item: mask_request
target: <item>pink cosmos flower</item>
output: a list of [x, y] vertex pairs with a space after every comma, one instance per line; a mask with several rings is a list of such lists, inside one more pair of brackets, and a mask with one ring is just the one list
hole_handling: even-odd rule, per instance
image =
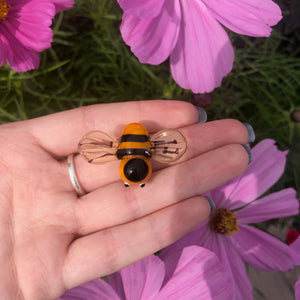
[[216, 87], [220, 86], [223, 77], [231, 71], [234, 59], [234, 53], [229, 39], [221, 24], [240, 34], [258, 37], [270, 35], [271, 27], [279, 22], [282, 16], [279, 6], [270, 0], [117, 0], [124, 12], [121, 28], [121, 32], [125, 43], [129, 45], [133, 53], [142, 63], [159, 64], [170, 57], [171, 72], [174, 79], [183, 88], [190, 89], [195, 93], [211, 92]]
[[181, 239], [168, 247], [161, 254], [165, 256], [188, 245], [200, 245], [215, 252], [227, 269], [231, 272], [231, 276], [235, 285], [235, 299], [251, 300], [253, 296], [252, 287], [246, 272], [244, 261], [258, 269], [265, 271], [278, 270], [285, 271], [293, 268], [294, 255], [289, 246], [272, 236], [247, 224], [257, 223], [276, 218], [294, 215], [298, 214], [299, 205], [294, 188], [289, 188], [258, 198], [266, 192], [279, 178], [283, 172], [285, 167], [287, 151], [281, 152], [276, 147], [273, 140], [267, 139], [257, 144], [252, 151], [253, 159], [245, 173], [206, 194], [214, 200], [216, 207], [209, 220]]
[[100, 279], [97, 279], [72, 289], [56, 300], [94, 300], [98, 299], [105, 300], [149, 300], [153, 299], [158, 300], [174, 299], [179, 300], [193, 299], [202, 300], [214, 299], [223, 300], [232, 300], [232, 283], [227, 273], [225, 273], [220, 263], [215, 254], [203, 248], [195, 246], [185, 247], [182, 251], [174, 251], [163, 261], [159, 257], [152, 255], [107, 277], [108, 283]]
[[[296, 241], [293, 242], [290, 246], [293, 250], [295, 253], [295, 262], [294, 260], [295, 265], [296, 265], [300, 266], [300, 237], [298, 237]], [[295, 285], [295, 294], [296, 300], [300, 300], [300, 276], [299, 276], [298, 280]]]
[[39, 52], [51, 47], [52, 37], [52, 32], [50, 27], [54, 16], [56, 12], [69, 8], [74, 4], [73, 0], [0, 0], [0, 66], [7, 62], [12, 69], [16, 71], [27, 71], [31, 69], [35, 69], [39, 67]]

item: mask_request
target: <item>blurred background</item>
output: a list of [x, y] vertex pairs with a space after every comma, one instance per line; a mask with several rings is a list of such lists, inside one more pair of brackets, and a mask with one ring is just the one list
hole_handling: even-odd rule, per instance
[[[90, 104], [148, 99], [178, 99], [190, 102], [206, 109], [209, 120], [233, 118], [252, 124], [256, 133], [256, 143], [265, 138], [275, 139], [279, 148], [283, 150], [289, 149], [286, 171], [278, 183], [272, 188], [271, 192], [288, 187], [295, 187], [299, 198], [300, 187], [300, 0], [283, 0], [277, 1], [283, 12], [283, 19], [273, 31], [270, 38], [253, 38], [241, 36], [228, 32], [235, 49], [235, 61], [233, 70], [223, 81], [222, 87], [216, 89], [210, 94], [195, 94], [178, 86], [171, 77], [168, 61], [158, 66], [153, 66], [139, 63], [122, 40], [119, 30], [122, 17], [122, 12], [116, 1], [106, 0], [77, 0], [73, 8], [57, 15], [53, 23], [54, 40], [51, 48], [41, 53], [41, 64], [39, 69], [24, 73], [13, 72], [7, 65], [0, 68], [0, 122], [4, 123], [28, 119], [76, 107]], [[286, 242], [291, 241], [300, 231], [299, 215], [291, 218], [287, 218], [256, 224], [259, 228], [274, 234]], [[293, 292], [285, 297], [268, 296], [261, 284], [257, 271], [250, 271], [254, 283], [257, 278], [257, 299], [293, 299]], [[294, 273], [286, 278], [289, 291], [295, 279]]]

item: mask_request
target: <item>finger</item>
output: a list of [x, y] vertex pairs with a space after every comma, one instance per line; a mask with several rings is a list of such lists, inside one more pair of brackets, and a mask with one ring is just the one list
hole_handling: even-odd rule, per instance
[[24, 124], [27, 130], [34, 135], [42, 147], [43, 147], [55, 157], [62, 157], [78, 151], [78, 143], [82, 136], [89, 131], [97, 129], [109, 133], [110, 135], [118, 137], [124, 126], [133, 122], [141, 122], [147, 127], [149, 131], [157, 131], [166, 128], [175, 128], [189, 125], [197, 122], [199, 116], [196, 108], [187, 102], [177, 101], [155, 100], [153, 101], [142, 101], [118, 103], [95, 105], [88, 106], [58, 113], [27, 121]]
[[124, 223], [129, 222], [154, 212], [171, 205], [184, 199], [191, 198], [209, 191], [225, 182], [242, 173], [247, 167], [249, 158], [247, 153], [241, 145], [228, 145], [209, 152], [183, 163], [155, 172], [151, 181], [143, 189], [134, 187], [126, 188], [118, 182], [106, 186], [96, 190], [80, 198], [75, 204], [75, 211], [78, 227], [78, 234], [83, 235], [106, 228]]
[[204, 222], [208, 217], [210, 213], [210, 207], [207, 200], [203, 197], [198, 196], [181, 202], [168, 207], [130, 223], [110, 228], [75, 240], [70, 246], [66, 260], [64, 270], [65, 286], [69, 289], [82, 283], [114, 272], [161, 249], [166, 246], [175, 241], [195, 227]]
[[[185, 136], [188, 145], [187, 150], [179, 162], [185, 161], [201, 154], [226, 145], [233, 144], [244, 144], [248, 142], [248, 132], [245, 126], [240, 121], [228, 119], [226, 120], [215, 121], [202, 124], [196, 124], [182, 128], [180, 128], [180, 132]], [[74, 157], [74, 163], [76, 167], [78, 180], [79, 180], [85, 191], [89, 192], [95, 190], [95, 189], [119, 180], [119, 173], [118, 171], [120, 162], [116, 161], [100, 165], [95, 165], [87, 163], [87, 161], [80, 156]], [[156, 163], [152, 159], [154, 171], [167, 165]]]

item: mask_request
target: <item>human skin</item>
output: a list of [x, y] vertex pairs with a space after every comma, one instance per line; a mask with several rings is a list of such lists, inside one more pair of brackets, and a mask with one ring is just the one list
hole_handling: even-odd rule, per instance
[[[206, 198], [201, 195], [241, 173], [246, 169], [249, 160], [247, 152], [241, 145], [248, 142], [248, 132], [243, 124], [235, 120], [223, 120], [197, 124], [198, 113], [194, 106], [181, 101], [162, 101], [158, 100], [95, 105], [79, 108], [31, 120], [0, 125], [0, 242], [0, 291], [1, 299], [9, 299], [44, 300], [57, 298], [67, 290], [87, 281], [112, 273], [170, 244], [206, 220], [210, 213], [210, 206]], [[87, 193], [79, 198], [70, 181], [65, 157], [71, 153], [77, 153], [79, 139], [90, 130], [98, 129], [118, 138], [124, 126], [132, 122], [139, 122], [146, 126], [151, 134], [165, 128], [178, 128], [186, 138], [188, 145], [187, 151], [181, 159], [170, 165], [153, 163], [154, 172], [144, 188], [134, 187], [125, 188], [118, 175], [118, 160], [101, 165], [88, 164], [81, 156], [76, 156], [74, 162], [78, 178]]]

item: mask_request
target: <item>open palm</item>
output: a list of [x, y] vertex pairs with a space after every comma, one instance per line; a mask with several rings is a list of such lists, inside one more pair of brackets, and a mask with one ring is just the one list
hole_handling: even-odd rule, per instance
[[[169, 101], [143, 101], [114, 104], [104, 104], [80, 108], [27, 121], [8, 124], [0, 126], [0, 141], [1, 145], [0, 160], [0, 291], [1, 299], [13, 299], [44, 300], [57, 298], [68, 289], [90, 280], [116, 271], [170, 244], [190, 230], [205, 221], [211, 212], [207, 200], [200, 195], [243, 172], [248, 164], [248, 156], [241, 144], [247, 143], [248, 135], [246, 128], [239, 122], [234, 120], [226, 120], [197, 124], [198, 116], [197, 110], [193, 106], [183, 102]], [[153, 164], [154, 173], [145, 188], [133, 187], [125, 188], [118, 177], [118, 161], [100, 165], [91, 165], [79, 156], [75, 156], [75, 165], [78, 177], [87, 194], [78, 198], [70, 181], [65, 157], [69, 154], [77, 152], [77, 146], [81, 137], [90, 130], [98, 129], [118, 137], [126, 123], [141, 122], [151, 133], [166, 128], [178, 128], [188, 140], [188, 150], [177, 163], [170, 165]]]

